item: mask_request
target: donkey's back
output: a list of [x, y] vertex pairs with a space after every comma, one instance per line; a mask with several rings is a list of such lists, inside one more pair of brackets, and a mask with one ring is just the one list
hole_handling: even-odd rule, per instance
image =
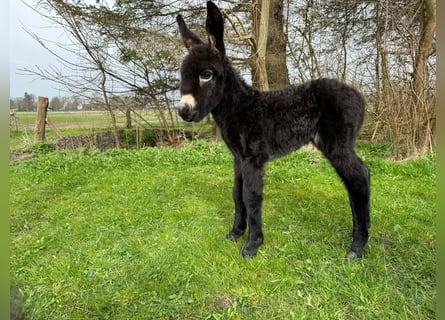
[[[300, 85], [291, 87], [281, 90], [262, 92], [258, 92], [256, 97], [250, 100], [250, 105], [241, 117], [243, 123], [236, 123], [237, 127], [247, 135], [252, 134], [263, 140], [263, 146], [267, 149], [270, 158], [275, 158], [295, 150], [312, 141], [322, 152], [328, 146], [333, 144], [347, 148], [353, 147], [355, 140], [364, 120], [365, 108], [365, 101], [361, 94], [353, 87], [334, 79], [323, 78], [309, 81]], [[248, 137], [250, 141], [257, 140], [253, 137]]]
[[320, 117], [327, 117], [331, 121], [348, 123], [359, 129], [363, 123], [365, 112], [365, 101], [361, 93], [353, 87], [336, 79], [321, 78], [319, 79], [311, 80], [299, 85], [280, 90], [261, 92], [261, 97], [256, 101], [251, 102], [259, 105], [260, 109], [266, 105], [270, 112], [274, 114], [286, 114], [287, 116], [294, 115], [300, 117], [308, 114], [309, 116], [316, 115]]

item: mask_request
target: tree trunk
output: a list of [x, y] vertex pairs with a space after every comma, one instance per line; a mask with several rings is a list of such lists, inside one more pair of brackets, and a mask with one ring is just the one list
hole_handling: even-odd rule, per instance
[[413, 114], [417, 115], [415, 124], [417, 129], [413, 137], [413, 145], [422, 153], [426, 153], [432, 146], [432, 142], [434, 134], [433, 111], [434, 106], [426, 94], [427, 86], [427, 67], [428, 59], [433, 42], [436, 26], [436, 0], [425, 0], [423, 3], [423, 9], [419, 16], [421, 31], [418, 47], [416, 53], [413, 71], [413, 82], [414, 106]]
[[106, 88], [106, 75], [105, 70], [101, 62], [98, 62], [98, 65], [101, 72], [102, 77], [101, 80], [101, 88], [104, 100], [104, 103], [106, 108], [109, 113], [111, 118], [111, 122], [113, 130], [113, 134], [115, 142], [115, 145], [117, 149], [121, 148], [121, 146], [119, 138], [119, 133], [117, 128], [117, 124], [115, 115], [109, 102], [108, 96]]
[[266, 53], [266, 67], [268, 83], [271, 90], [281, 89], [289, 86], [289, 81], [288, 70], [286, 60], [286, 54], [287, 36], [284, 31], [283, 0], [270, 0], [269, 20], [269, 24]]
[[436, 0], [425, 0], [420, 18], [420, 24], [422, 29], [415, 61], [413, 76], [413, 80], [414, 90], [417, 98], [423, 100], [426, 78], [426, 69], [428, 57], [432, 46], [436, 25]]
[[126, 127], [127, 129], [131, 129], [132, 127], [131, 110], [131, 109], [128, 105], [126, 108]]
[[269, 14], [270, 4], [269, 0], [261, 0], [261, 7], [260, 22], [258, 30], [257, 51], [257, 62], [258, 84], [258, 88], [261, 90], [269, 90], [268, 73], [267, 75], [266, 64], [267, 42], [269, 23]]

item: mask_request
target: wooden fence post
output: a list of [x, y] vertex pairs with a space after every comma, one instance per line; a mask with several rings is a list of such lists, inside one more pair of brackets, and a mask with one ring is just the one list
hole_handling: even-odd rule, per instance
[[57, 137], [57, 138], [61, 139], [63, 137], [61, 133], [56, 126], [52, 121], [51, 119], [47, 117], [46, 120], [46, 124], [50, 125], [49, 126], [53, 131]]
[[18, 125], [16, 115], [16, 109], [12, 109], [11, 111], [10, 109], [10, 130], [16, 130], [14, 131], [18, 132]]
[[34, 133], [34, 142], [43, 141], [45, 140], [45, 126], [47, 114], [48, 102], [48, 98], [46, 97], [39, 96], [38, 98], [36, 119]]

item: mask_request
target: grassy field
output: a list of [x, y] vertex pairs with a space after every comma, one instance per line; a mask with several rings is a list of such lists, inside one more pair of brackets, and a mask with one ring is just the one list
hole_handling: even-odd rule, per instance
[[[48, 116], [60, 131], [63, 137], [84, 135], [106, 131], [112, 131], [109, 113], [102, 111], [76, 111], [74, 112], [48, 112]], [[16, 153], [32, 151], [37, 147], [34, 144], [34, 127], [36, 112], [16, 112], [17, 130], [11, 127], [10, 134], [10, 151]], [[203, 120], [200, 124], [182, 122], [179, 119], [174, 125], [174, 129], [180, 129], [193, 132], [197, 137], [207, 137], [212, 134], [213, 128], [213, 124]], [[160, 121], [157, 113], [153, 110], [139, 112], [140, 116], [143, 116], [146, 122], [139, 121], [139, 124], [132, 120], [133, 130], [137, 127], [144, 129], [164, 129]], [[125, 115], [121, 112], [116, 112], [117, 129], [125, 129], [126, 121]], [[57, 138], [54, 132], [47, 125], [45, 134], [47, 142], [51, 143], [55, 143]], [[172, 129], [172, 124], [169, 122], [169, 128]]]
[[[60, 128], [105, 128], [111, 126], [111, 120], [108, 111], [48, 111], [47, 117], [51, 119], [56, 126]], [[36, 112], [16, 112], [16, 119], [19, 130], [29, 129], [33, 129], [35, 124]], [[138, 114], [143, 117], [146, 121], [151, 122], [158, 121], [159, 117], [157, 111], [150, 109], [138, 111]], [[126, 118], [125, 113], [117, 110], [115, 113], [117, 124], [119, 126], [124, 126], [126, 122]]]
[[183, 148], [148, 148], [136, 150], [53, 152], [10, 164], [11, 249], [10, 265], [11, 287], [17, 290], [30, 319], [417, 319], [435, 319], [436, 265], [436, 195], [435, 156], [402, 162], [389, 161], [389, 148], [383, 144], [360, 143], [357, 149], [372, 171], [372, 224], [370, 241], [363, 260], [350, 261], [344, 258], [350, 244], [351, 217], [346, 192], [330, 166], [317, 151], [301, 151], [270, 163], [265, 178], [264, 220], [265, 242], [255, 259], [242, 259], [240, 252], [246, 237], [236, 244], [224, 239], [232, 224], [233, 204], [231, 199], [232, 159], [223, 143], [197, 142]]
[[[58, 128], [103, 128], [111, 126], [111, 121], [108, 112], [104, 111], [52, 111], [48, 111], [48, 116]], [[19, 130], [32, 129], [34, 128], [36, 112], [16, 112], [17, 125]], [[125, 125], [125, 114], [121, 112], [116, 112], [116, 119], [119, 125]]]

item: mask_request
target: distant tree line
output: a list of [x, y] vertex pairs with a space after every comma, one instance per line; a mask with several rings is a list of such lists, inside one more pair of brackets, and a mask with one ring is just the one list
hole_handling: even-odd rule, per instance
[[[87, 98], [74, 95], [72, 96], [57, 96], [50, 98], [48, 109], [51, 111], [106, 111], [107, 109], [105, 105], [97, 99], [91, 98]], [[21, 112], [31, 112], [36, 111], [37, 105], [37, 98], [35, 94], [29, 94], [25, 92], [23, 97], [15, 98], [10, 98], [10, 109]], [[117, 111], [121, 109], [126, 105], [132, 105], [133, 108], [140, 111], [149, 109], [153, 106], [147, 105], [131, 96], [117, 98], [113, 96], [110, 100], [111, 108]]]
[[[82, 108], [84, 104], [79, 97], [73, 96], [71, 97], [51, 97], [49, 104], [49, 110], [60, 111], [76, 111]], [[36, 111], [37, 105], [37, 98], [35, 94], [29, 94], [25, 92], [23, 97], [10, 99], [10, 109], [22, 112], [27, 112]]]
[[13, 110], [26, 112], [24, 111], [34, 111], [36, 110], [37, 100], [35, 95], [33, 94], [29, 94], [25, 92], [23, 97], [21, 98], [10, 98], [10, 109]]

